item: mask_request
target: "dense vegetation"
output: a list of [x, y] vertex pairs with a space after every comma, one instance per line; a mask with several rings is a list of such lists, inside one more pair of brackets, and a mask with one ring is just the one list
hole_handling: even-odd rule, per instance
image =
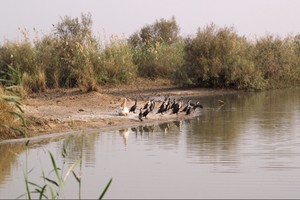
[[[1, 116], [3, 117], [2, 110], [11, 109], [11, 102], [2, 97], [6, 95], [4, 88], [13, 81], [18, 88], [19, 95], [23, 96], [28, 93], [44, 91], [48, 88], [69, 88], [78, 87], [85, 91], [97, 90], [99, 85], [121, 84], [133, 81], [135, 77], [141, 77], [153, 79], [160, 78], [165, 78], [180, 86], [249, 89], [254, 90], [294, 86], [300, 84], [300, 35], [281, 38], [270, 34], [252, 41], [243, 36], [238, 35], [233, 27], [218, 27], [213, 24], [200, 28], [194, 36], [181, 37], [179, 33], [180, 28], [177, 24], [174, 17], [168, 20], [162, 19], [156, 21], [152, 24], [146, 25], [134, 33], [128, 38], [112, 36], [108, 39], [99, 39], [92, 33], [92, 20], [90, 14], [82, 14], [80, 18], [63, 17], [53, 28], [51, 32], [41, 38], [37, 37], [31, 41], [25, 31], [23, 31], [24, 38], [20, 41], [4, 41], [0, 46], [0, 86]], [[8, 111], [11, 117], [13, 111]]]
[[0, 78], [5, 79], [10, 70], [9, 66], [19, 70], [23, 89], [27, 92], [34, 92], [43, 91], [47, 88], [68, 87], [66, 88], [78, 87], [87, 91], [96, 90], [98, 85], [125, 83], [138, 76], [155, 79], [159, 77], [166, 78], [179, 85], [190, 85], [202, 87], [223, 87], [239, 89], [262, 89], [295, 85], [300, 83], [300, 67], [299, 63], [300, 45], [300, 35], [292, 37], [282, 38], [270, 35], [250, 41], [243, 36], [239, 36], [232, 27], [218, 27], [213, 24], [198, 29], [196, 35], [183, 38], [179, 35], [179, 28], [174, 17], [169, 20], [161, 19], [150, 25], [146, 25], [131, 35], [128, 39], [115, 36], [110, 37], [108, 41], [102, 41], [94, 36], [92, 32], [92, 20], [90, 14], [82, 14], [81, 18], [64, 17], [54, 26], [51, 33], [40, 38], [35, 38], [33, 42], [29, 40], [25, 31], [23, 41], [4, 41], [0, 48], [0, 68], [2, 72]]

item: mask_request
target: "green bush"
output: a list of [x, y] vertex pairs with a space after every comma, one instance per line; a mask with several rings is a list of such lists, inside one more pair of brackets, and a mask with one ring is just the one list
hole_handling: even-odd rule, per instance
[[254, 88], [258, 87], [252, 83], [261, 80], [260, 73], [256, 72], [254, 64], [251, 59], [252, 46], [247, 42], [246, 38], [238, 36], [232, 28], [218, 28], [213, 24], [204, 28], [203, 30], [199, 29], [195, 38], [187, 38], [185, 41], [185, 52], [184, 59], [185, 61], [183, 66], [177, 69], [176, 76], [177, 83], [189, 85], [195, 85], [207, 87], [220, 87], [243, 88]]
[[20, 84], [20, 75], [18, 69], [14, 69], [13, 67], [8, 65], [8, 69], [7, 74], [8, 79], [0, 79], [0, 135], [0, 139], [4, 139], [12, 137], [22, 136], [26, 136], [26, 121], [24, 117], [24, 112], [21, 106], [22, 106], [20, 99], [21, 99], [20, 87], [19, 82]]
[[267, 82], [269, 87], [279, 87], [286, 86], [289, 84], [299, 81], [299, 60], [299, 53], [297, 56], [297, 46], [295, 46], [295, 41], [291, 38], [287, 38], [283, 39], [269, 35], [259, 39], [256, 41], [254, 58], [254, 62], [257, 68], [261, 71], [264, 78]]
[[107, 42], [105, 46], [101, 51], [98, 56], [98, 61], [97, 61], [95, 73], [99, 84], [112, 84], [128, 82], [129, 81], [136, 76], [136, 66], [133, 62], [133, 57], [131, 47], [128, 43], [126, 39], [123, 39], [116, 36], [112, 36], [109, 42]]
[[182, 65], [183, 59], [183, 43], [178, 36], [179, 28], [174, 17], [169, 20], [162, 19], [150, 25], [145, 26], [139, 31], [135, 33], [129, 38], [129, 42], [132, 46], [133, 50], [133, 58], [134, 62], [138, 67], [138, 74], [143, 77], [154, 78], [162, 77], [163, 78], [169, 78], [173, 76], [175, 70], [178, 66]]
[[58, 76], [59, 86], [62, 87], [76, 87], [90, 82], [92, 84], [95, 78], [93, 75], [93, 67], [91, 67], [91, 54], [99, 49], [96, 40], [92, 34], [92, 23], [91, 16], [82, 14], [80, 20], [77, 18], [64, 17], [61, 22], [54, 26], [54, 33], [53, 40], [54, 40], [51, 44], [55, 54], [54, 58], [59, 59], [55, 62], [57, 70], [52, 70], [53, 74], [48, 75], [54, 78]]

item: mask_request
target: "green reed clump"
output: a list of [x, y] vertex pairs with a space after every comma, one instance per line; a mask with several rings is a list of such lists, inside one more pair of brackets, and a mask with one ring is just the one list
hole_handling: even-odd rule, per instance
[[133, 50], [133, 59], [138, 68], [138, 75], [143, 77], [154, 78], [162, 77], [163, 78], [168, 78], [172, 77], [175, 71], [176, 67], [181, 65], [183, 61], [183, 45], [182, 41], [178, 36], [179, 28], [174, 17], [172, 19], [168, 20], [161, 19], [160, 21], [157, 21], [151, 25], [148, 25], [144, 27], [139, 31], [130, 36], [129, 41], [132, 46]]
[[[46, 88], [46, 80], [44, 74], [44, 70], [42, 69], [37, 61], [36, 49], [28, 39], [26, 31], [23, 31], [24, 40], [18, 42], [14, 42], [6, 41], [1, 48], [0, 55], [0, 66], [2, 71], [7, 72], [10, 70], [7, 66], [14, 66], [18, 68], [20, 77], [21, 77], [19, 85], [23, 88], [23, 95], [26, 95], [27, 92], [32, 92], [44, 91]], [[1, 78], [7, 79], [7, 73], [1, 74]]]
[[57, 82], [60, 87], [83, 87], [88, 89], [86, 90], [94, 90], [95, 86], [94, 67], [91, 59], [98, 50], [98, 45], [96, 40], [92, 34], [92, 23], [91, 16], [82, 14], [80, 19], [78, 18], [64, 17], [61, 22], [54, 26], [53, 36], [47, 38], [48, 42], [44, 41], [44, 48], [47, 48], [52, 54], [55, 61], [46, 67], [46, 74], [52, 81], [51, 85], [56, 85]]
[[[1, 133], [0, 138], [7, 138], [21, 136], [26, 136], [26, 121], [24, 115], [24, 113], [20, 99], [20, 95], [19, 91], [18, 86], [12, 85], [15, 84], [11, 81], [4, 79], [0, 79], [0, 135]], [[3, 86], [4, 82], [7, 85]], [[12, 67], [9, 68], [13, 69]]]
[[[63, 192], [64, 186], [66, 182], [70, 175], [73, 175], [75, 179], [79, 185], [79, 195], [78, 199], [82, 199], [81, 195], [82, 175], [82, 151], [80, 157], [76, 162], [69, 166], [68, 167], [64, 160], [62, 167], [59, 167], [56, 160], [54, 156], [50, 151], [48, 152], [49, 156], [52, 166], [52, 170], [46, 174], [42, 169], [42, 175], [41, 177], [42, 183], [35, 183], [30, 180], [30, 174], [33, 173], [33, 168], [31, 169], [28, 168], [28, 149], [30, 141], [28, 140], [25, 145], [26, 147], [26, 155], [24, 176], [25, 180], [25, 193], [19, 196], [18, 198], [23, 198], [24, 196], [28, 199], [59, 199]], [[112, 177], [104, 189], [101, 193], [98, 199], [102, 199], [110, 186], [112, 182]], [[64, 143], [61, 155], [65, 160], [68, 156], [67, 147]], [[80, 169], [78, 173], [75, 171], [79, 164]]]
[[253, 84], [254, 79], [260, 79], [260, 74], [255, 71], [254, 63], [250, 59], [249, 52], [251, 56], [251, 45], [247, 43], [246, 38], [238, 36], [232, 28], [218, 28], [213, 24], [202, 29], [198, 30], [196, 37], [192, 38], [187, 38], [185, 41], [185, 57], [184, 55], [185, 62], [183, 66], [177, 70], [176, 76], [176, 81], [181, 84], [198, 85], [208, 87], [226, 87], [241, 88], [256, 87]]
[[104, 45], [98, 55], [95, 62], [95, 71], [98, 84], [112, 84], [125, 83], [132, 80], [136, 75], [136, 70], [137, 70], [136, 66], [133, 62], [133, 57], [131, 47], [128, 43], [126, 39], [117, 37], [118, 36], [112, 36], [109, 41], [103, 41]]
[[257, 69], [261, 72], [264, 79], [267, 83], [269, 88], [276, 88], [295, 84], [299, 83], [299, 79], [300, 75], [299, 70], [300, 70], [299, 59], [299, 47], [294, 39], [295, 38], [288, 37], [284, 39], [270, 35], [261, 38], [256, 41], [253, 60]]

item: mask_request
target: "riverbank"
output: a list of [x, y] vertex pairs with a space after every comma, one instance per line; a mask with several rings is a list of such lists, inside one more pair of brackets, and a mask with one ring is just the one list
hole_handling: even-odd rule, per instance
[[191, 89], [187, 89], [175, 87], [168, 80], [158, 80], [154, 81], [142, 79], [138, 79], [134, 83], [123, 85], [119, 85], [115, 87], [103, 87], [98, 89], [98, 91], [88, 92], [82, 92], [79, 88], [71, 89], [61, 89], [51, 90], [41, 93], [35, 93], [30, 95], [23, 101], [23, 105], [27, 120], [28, 129], [27, 136], [32, 137], [43, 135], [50, 135], [54, 133], [61, 132], [76, 131], [86, 129], [90, 129], [119, 127], [125, 124], [129, 126], [137, 126], [145, 124], [149, 124], [161, 121], [166, 121], [186, 117], [183, 115], [164, 115], [149, 113], [148, 118], [141, 122], [138, 118], [138, 110], [137, 108], [136, 113], [131, 113], [127, 116], [118, 116], [117, 111], [121, 104], [124, 97], [128, 99], [127, 106], [129, 109], [134, 103], [134, 99], [137, 99], [138, 104], [138, 108], [142, 107], [147, 102], [147, 98], [155, 98], [156, 102], [155, 112], [157, 110], [162, 100], [167, 96], [171, 96], [175, 98], [179, 98], [183, 96], [194, 95], [200, 96], [213, 95], [224, 93], [235, 92], [231, 90], [218, 90], [197, 88]]

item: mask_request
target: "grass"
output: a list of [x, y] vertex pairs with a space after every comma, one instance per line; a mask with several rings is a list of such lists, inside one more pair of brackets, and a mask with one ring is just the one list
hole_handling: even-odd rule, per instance
[[[79, 191], [78, 195], [78, 199], [82, 199], [81, 193], [82, 177], [81, 178], [82, 170], [82, 151], [80, 157], [76, 162], [71, 165], [66, 167], [66, 163], [64, 161], [63, 166], [58, 166], [56, 160], [54, 156], [51, 152], [47, 152], [51, 161], [52, 166], [52, 170], [48, 173], [47, 173], [42, 170], [42, 174], [41, 177], [43, 184], [39, 184], [31, 181], [30, 179], [30, 175], [33, 171], [33, 169], [28, 169], [28, 149], [30, 145], [30, 139], [25, 143], [26, 149], [26, 155], [24, 176], [25, 180], [25, 193], [19, 196], [18, 199], [25, 197], [30, 200], [33, 199], [59, 199], [63, 191], [63, 188], [68, 178], [73, 175], [79, 185], [78, 189]], [[106, 193], [112, 182], [112, 177], [104, 189], [100, 194], [99, 199], [103, 199]], [[67, 149], [67, 145], [63, 145], [62, 156], [63, 158], [67, 158], [68, 154]], [[77, 174], [75, 170], [79, 166], [80, 168]]]
[[13, 91], [15, 87], [0, 87], [0, 128], [1, 138], [6, 138], [17, 137], [22, 136], [22, 137], [26, 136], [26, 122], [23, 109], [21, 108], [20, 97], [12, 94], [16, 94], [17, 93]]

